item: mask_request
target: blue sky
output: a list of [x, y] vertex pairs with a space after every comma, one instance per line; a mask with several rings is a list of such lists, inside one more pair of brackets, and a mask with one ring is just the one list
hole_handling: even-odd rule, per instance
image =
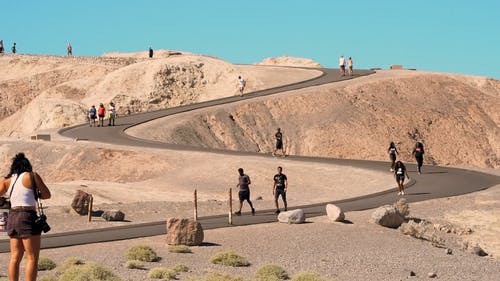
[[0, 37], [9, 53], [12, 43], [17, 42], [19, 53], [44, 54], [65, 54], [66, 43], [71, 42], [75, 55], [99, 55], [111, 51], [133, 52], [147, 49], [149, 45], [156, 49], [178, 50], [210, 55], [235, 63], [256, 63], [266, 58], [285, 55], [310, 58], [327, 67], [337, 67], [338, 55], [352, 56], [357, 68], [388, 67], [392, 64], [402, 64], [406, 67], [432, 71], [470, 74], [500, 78], [500, 1], [490, 0], [480, 1], [460, 0], [382, 1], [288, 0], [253, 0], [249, 1], [229, 0], [136, 1], [126, 0], [43, 1], [27, 0], [23, 1], [3, 1], [0, 10]]

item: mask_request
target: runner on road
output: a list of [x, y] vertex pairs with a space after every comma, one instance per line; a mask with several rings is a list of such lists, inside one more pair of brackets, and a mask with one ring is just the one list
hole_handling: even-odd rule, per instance
[[391, 162], [390, 171], [392, 172], [394, 171], [394, 167], [397, 156], [399, 153], [397, 150], [396, 146], [395, 146], [394, 142], [390, 142], [389, 149], [388, 147], [388, 151], [390, 158]]
[[239, 187], [239, 210], [235, 212], [235, 216], [236, 215], [240, 216], [243, 203], [246, 199], [251, 208], [252, 215], [255, 215], [255, 210], [251, 201], [250, 200], [250, 190], [249, 186], [251, 183], [251, 181], [248, 175], [244, 174], [244, 170], [241, 168], [238, 169], [239, 177], [237, 187], [238, 189]]
[[397, 161], [395, 164], [394, 175], [398, 185], [398, 195], [404, 195], [404, 185], [405, 175], [409, 180], [409, 174], [408, 176], [407, 170], [405, 166], [401, 161]]
[[286, 213], [287, 209], [287, 205], [286, 194], [288, 186], [288, 183], [286, 175], [282, 173], [282, 168], [280, 165], [277, 169], [279, 173], [274, 176], [273, 193], [273, 197], [274, 195], [276, 209], [275, 214], [279, 214], [280, 212], [278, 201], [279, 195], [282, 198], [284, 206], [284, 210]]
[[417, 142], [414, 149], [412, 153], [414, 156], [416, 160], [417, 164], [417, 170], [418, 174], [421, 174], [421, 169], [423, 165], [423, 156], [425, 152], [424, 151], [424, 147], [422, 143], [421, 142]]

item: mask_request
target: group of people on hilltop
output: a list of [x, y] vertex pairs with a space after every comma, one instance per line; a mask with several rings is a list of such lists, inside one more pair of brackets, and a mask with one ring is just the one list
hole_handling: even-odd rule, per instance
[[[6, 53], [5, 52], [4, 44], [3, 40], [0, 40], [0, 54]], [[15, 54], [17, 51], [17, 46], [15, 42], [14, 42], [11, 48], [12, 53]]]
[[[396, 161], [397, 157], [399, 154], [394, 142], [390, 142], [390, 144], [387, 150], [391, 161], [390, 171], [394, 173], [394, 176], [398, 185], [398, 195], [404, 195], [404, 184], [405, 176], [408, 180], [409, 177], [406, 166], [400, 161]], [[422, 173], [423, 160], [423, 156], [425, 152], [423, 144], [421, 142], [417, 141], [413, 150], [412, 155], [414, 156], [417, 163], [417, 171], [419, 175]]]
[[[100, 103], [98, 108], [95, 107], [95, 105], [92, 105], [88, 112], [88, 118], [90, 127], [104, 127], [104, 120], [106, 116], [106, 110], [103, 103]], [[115, 126], [115, 121], [117, 116], [115, 104], [111, 101], [108, 108], [108, 126]]]
[[347, 62], [342, 54], [339, 59], [339, 67], [341, 76], [346, 76], [346, 68], [347, 70], [347, 74], [348, 76], [352, 76], [353, 74], [353, 62], [352, 57], [348, 57]]

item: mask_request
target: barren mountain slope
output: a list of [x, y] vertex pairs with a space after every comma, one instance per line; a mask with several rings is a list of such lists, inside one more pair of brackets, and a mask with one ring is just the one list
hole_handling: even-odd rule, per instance
[[422, 141], [426, 147], [425, 162], [443, 165], [471, 165], [481, 167], [500, 167], [500, 81], [487, 78], [405, 71], [381, 71], [374, 75], [345, 82], [337, 83], [232, 105], [198, 113], [188, 113], [178, 117], [155, 121], [126, 131], [133, 135], [174, 143], [261, 152], [271, 152], [274, 144], [273, 136], [276, 128], [281, 127], [284, 132], [285, 145], [289, 154], [350, 158], [387, 160], [387, 147], [390, 141], [395, 141], [403, 160], [411, 160], [411, 151], [416, 141]]

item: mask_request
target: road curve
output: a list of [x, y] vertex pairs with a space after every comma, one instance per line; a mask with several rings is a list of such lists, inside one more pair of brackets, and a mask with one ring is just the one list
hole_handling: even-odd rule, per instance
[[[159, 118], [166, 116], [213, 106], [235, 102], [262, 96], [350, 79], [352, 77], [341, 77], [338, 70], [330, 69], [322, 69], [323, 75], [306, 81], [246, 94], [242, 97], [235, 96], [157, 111], [120, 117], [118, 126], [102, 128], [89, 128], [87, 124], [61, 129], [60, 134], [67, 137], [85, 140], [131, 146], [168, 149], [202, 151], [232, 155], [270, 157], [269, 155], [249, 152], [220, 150], [165, 143], [135, 138], [124, 133], [127, 128]], [[422, 175], [410, 172], [412, 180], [407, 185], [412, 187], [407, 191], [406, 199], [410, 202], [414, 202], [438, 198], [460, 195], [485, 189], [500, 183], [500, 177], [483, 173], [462, 169], [433, 166], [426, 166]], [[99, 229], [48, 234], [42, 239], [42, 248], [50, 248], [134, 238], [166, 234], [166, 228], [165, 221], [160, 221]], [[388, 190], [364, 196], [342, 200], [295, 207], [304, 209], [307, 217], [325, 215], [325, 203], [335, 203], [345, 211], [365, 210], [387, 204], [391, 204], [398, 198], [392, 188]], [[255, 216], [245, 214], [240, 217], [233, 217], [233, 225], [228, 225], [226, 215], [213, 216], [198, 218], [204, 229], [209, 229], [247, 225], [261, 223], [276, 222], [276, 217], [271, 210], [258, 210]], [[316, 162], [357, 167], [379, 171], [387, 171], [387, 163], [378, 161], [352, 160], [299, 156], [289, 156], [287, 161], [295, 161]], [[9, 252], [9, 242], [6, 238], [0, 241], [0, 252]], [[353, 78], [374, 73], [368, 70], [359, 70]], [[408, 165], [409, 171], [415, 171], [415, 165]]]

